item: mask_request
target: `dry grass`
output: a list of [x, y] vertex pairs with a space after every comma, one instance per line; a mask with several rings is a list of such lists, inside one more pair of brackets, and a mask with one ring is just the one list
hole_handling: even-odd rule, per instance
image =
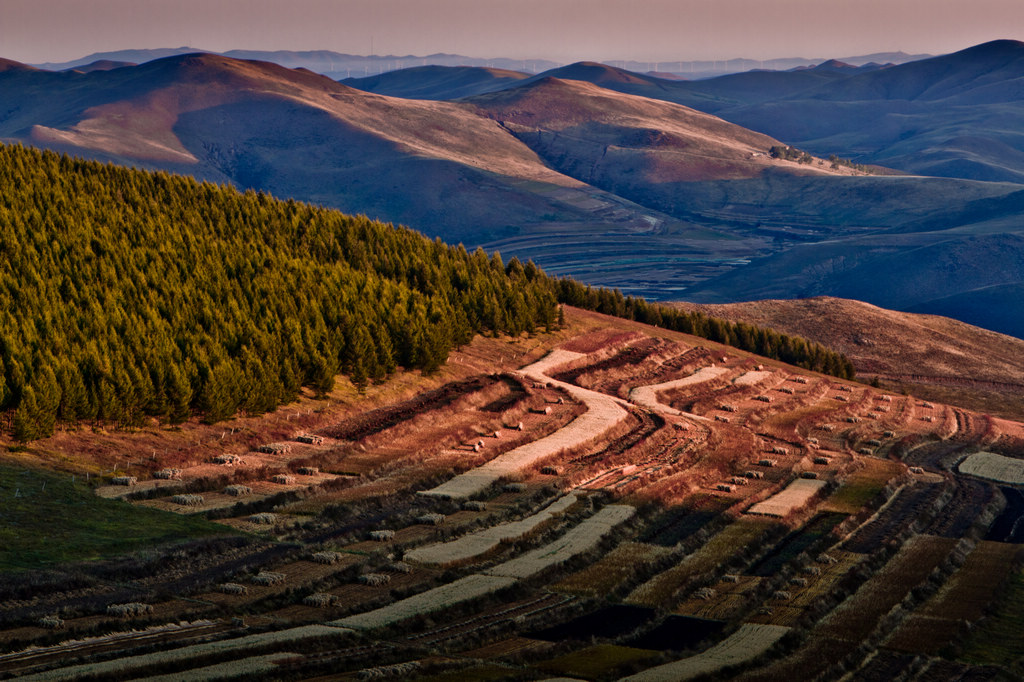
[[803, 507], [826, 485], [826, 481], [800, 478], [793, 481], [783, 490], [769, 498], [752, 506], [746, 513], [780, 517], [784, 517], [794, 511]]

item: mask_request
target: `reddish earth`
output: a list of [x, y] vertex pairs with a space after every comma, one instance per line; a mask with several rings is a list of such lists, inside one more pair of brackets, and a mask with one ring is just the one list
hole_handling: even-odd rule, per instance
[[[72, 663], [53, 643], [91, 631], [104, 632], [201, 617], [214, 623], [210, 636], [234, 632], [239, 622], [273, 631], [363, 613], [486, 571], [528, 553], [563, 552], [565, 535], [610, 503], [635, 507], [563, 563], [512, 581], [497, 591], [402, 621], [330, 651], [290, 643], [296, 679], [396, 663], [419, 660], [429, 651], [439, 672], [457, 673], [460, 659], [482, 657], [533, 676], [552, 648], [533, 644], [528, 634], [580, 618], [657, 586], [659, 610], [643, 628], [659, 628], [667, 613], [696, 615], [732, 626], [759, 623], [815, 633], [790, 653], [770, 653], [769, 679], [823, 672], [822, 654], [846, 656], [861, 642], [875, 642], [897, 630], [886, 614], [897, 604], [914, 611], [906, 596], [917, 586], [951, 577], [951, 590], [971, 597], [967, 620], [981, 618], [994, 593], [966, 587], [989, 576], [1005, 579], [1017, 553], [994, 551], [995, 561], [969, 561], [962, 580], [951, 557], [961, 538], [983, 538], [998, 517], [1000, 528], [1014, 528], [1024, 508], [994, 484], [957, 473], [957, 461], [980, 448], [1014, 457], [1024, 452], [1024, 428], [1020, 423], [816, 374], [688, 336], [567, 308], [568, 328], [528, 339], [474, 339], [435, 376], [402, 373], [360, 396], [343, 380], [326, 400], [303, 399], [266, 416], [236, 418], [221, 425], [147, 426], [132, 432], [82, 428], [34, 444], [20, 456], [106, 482], [114, 469], [146, 481], [162, 467], [182, 468], [180, 485], [207, 497], [199, 508], [174, 508], [166, 495], [130, 503], [212, 515], [251, 536], [212, 544], [187, 562], [174, 560], [180, 550], [156, 548], [147, 568], [130, 568], [143, 557], [68, 569], [66, 589], [53, 582], [6, 588], [0, 643], [13, 653], [33, 644], [42, 648], [37, 664], [12, 655], [6, 669], [30, 672]], [[628, 412], [623, 420], [596, 427], [591, 439], [526, 466], [467, 500], [419, 494], [519, 447], [558, 432], [592, 408], [582, 387]], [[411, 548], [527, 516], [569, 491], [580, 499], [554, 519], [445, 571], [402, 558]], [[747, 512], [802, 479], [818, 490], [769, 518]], [[568, 596], [551, 586], [583, 580], [602, 560], [616, 564], [615, 575], [597, 596], [581, 589]], [[153, 613], [126, 621], [106, 616], [107, 603], [153, 603]], [[566, 362], [526, 381], [518, 371], [556, 348]], [[949, 623], [935, 623], [933, 611], [923, 611], [895, 641], [911, 641], [925, 625], [949, 634]], [[628, 402], [636, 389], [676, 381], [641, 404]], [[255, 494], [236, 500], [220, 492], [231, 483], [251, 486]], [[39, 617], [63, 613], [64, 631], [38, 628]], [[261, 570], [284, 574], [283, 582], [263, 587], [252, 582]], [[333, 606], [309, 606], [302, 601], [313, 592], [336, 596]], [[292, 450], [271, 455], [254, 451], [266, 443], [289, 443]], [[217, 586], [231, 581], [247, 587], [245, 595], [223, 594]], [[112, 650], [128, 656], [144, 645], [129, 638]], [[338, 552], [336, 564], [315, 563], [313, 553]], [[209, 461], [220, 453], [241, 456], [230, 466]], [[324, 436], [323, 443], [298, 444], [298, 433]], [[847, 664], [881, 667], [885, 660], [863, 657]], [[359, 582], [366, 574], [389, 576], [381, 586]], [[280, 472], [296, 477], [290, 484], [274, 484], [269, 479]], [[704, 381], [677, 383], [715, 365]], [[567, 651], [582, 651], [589, 641], [560, 643]], [[273, 523], [255, 524], [252, 515], [274, 513]], [[850, 593], [863, 608], [839, 607]], [[170, 656], [181, 634], [165, 637]], [[302, 466], [318, 466], [317, 474], [297, 474]]]

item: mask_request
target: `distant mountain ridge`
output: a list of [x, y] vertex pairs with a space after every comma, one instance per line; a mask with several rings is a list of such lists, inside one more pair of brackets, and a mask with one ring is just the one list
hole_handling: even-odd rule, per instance
[[[0, 138], [144, 168], [160, 168], [406, 224], [433, 236], [535, 260], [546, 270], [655, 299], [720, 302], [762, 297], [840, 295], [907, 310], [941, 306], [942, 313], [968, 320], [975, 301], [1013, 311], [1024, 260], [1024, 224], [1020, 219], [1023, 184], [909, 176], [886, 177], [786, 147], [787, 142], [708, 113], [709, 104], [738, 112], [737, 93], [763, 102], [781, 90], [798, 96], [830, 82], [841, 83], [902, 69], [893, 67], [848, 75], [844, 65], [773, 74], [748, 73], [697, 83], [660, 79], [587, 62], [525, 79], [499, 71], [425, 69], [452, 91], [469, 91], [507, 77], [509, 87], [451, 101], [396, 98], [355, 89], [307, 70], [207, 54], [189, 54], [103, 71], [45, 71], [9, 61], [0, 66], [0, 96], [9, 105], [0, 115]], [[986, 325], [1014, 334], [1013, 318], [992, 319]], [[601, 80], [600, 84], [554, 77], [558, 74]], [[945, 75], [949, 86], [966, 93], [950, 71]], [[668, 101], [669, 96], [697, 103], [693, 107]], [[838, 142], [832, 153], [848, 153]], [[775, 101], [758, 107], [771, 112]]]
[[[126, 62], [138, 64], [170, 56], [200, 52], [214, 53], [239, 59], [267, 61], [291, 68], [306, 68], [336, 79], [365, 77], [417, 66], [462, 66], [492, 68], [535, 74], [561, 66], [556, 61], [540, 59], [484, 58], [442, 53], [421, 56], [407, 55], [355, 55], [328, 50], [276, 51], [236, 49], [221, 53], [184, 46], [176, 48], [134, 49], [100, 52], [65, 62], [50, 62], [33, 65], [46, 70], [67, 70], [100, 61]], [[701, 60], [659, 62], [622, 61], [610, 62], [621, 69], [640, 72], [659, 71], [690, 79], [711, 77], [757, 69], [782, 70], [811, 67], [826, 62], [827, 58], [808, 59], [796, 57], [765, 60], [737, 59], [711, 61]], [[901, 52], [889, 52], [839, 58], [838, 61], [857, 66], [873, 63], [903, 63], [931, 57], [925, 54], [912, 55]]]

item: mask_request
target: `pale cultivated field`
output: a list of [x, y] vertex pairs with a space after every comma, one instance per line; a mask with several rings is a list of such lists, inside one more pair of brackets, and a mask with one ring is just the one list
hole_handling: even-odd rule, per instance
[[618, 403], [615, 398], [552, 379], [544, 374], [549, 369], [587, 356], [563, 350], [555, 350], [543, 359], [523, 369], [522, 373], [530, 380], [545, 383], [551, 383], [563, 389], [575, 398], [586, 404], [587, 411], [554, 434], [514, 449], [481, 466], [464, 473], [422, 494], [458, 498], [466, 498], [482, 491], [501, 478], [519, 473], [531, 466], [562, 451], [579, 447], [595, 439], [627, 418], [628, 414]]
[[542, 524], [563, 512], [578, 500], [575, 495], [567, 495], [557, 500], [544, 509], [521, 520], [502, 524], [465, 535], [453, 541], [428, 545], [413, 549], [405, 553], [405, 558], [414, 562], [436, 564], [450, 564], [470, 559], [482, 555], [503, 543], [515, 540], [529, 533]]
[[474, 574], [402, 600], [379, 609], [351, 616], [335, 621], [329, 624], [363, 630], [381, 627], [419, 615], [445, 609], [455, 604], [477, 598], [513, 585], [516, 581], [512, 578], [478, 574]]
[[791, 512], [804, 506], [822, 488], [826, 485], [826, 481], [814, 479], [796, 479], [784, 489], [775, 495], [751, 507], [746, 513], [783, 517]]
[[266, 655], [251, 657], [186, 671], [177, 672], [171, 674], [140, 678], [144, 682], [203, 682], [247, 676], [260, 675], [271, 673], [277, 669], [277, 663], [296, 658], [302, 658], [299, 654], [281, 652]]
[[658, 397], [659, 393], [709, 381], [730, 371], [727, 367], [704, 367], [688, 377], [653, 385], [636, 387], [630, 391], [629, 397], [630, 401], [653, 410], [679, 415], [681, 412], [661, 402]]
[[989, 452], [979, 452], [969, 456], [960, 463], [959, 470], [964, 473], [988, 479], [1007, 483], [1018, 484], [1024, 483], [1024, 460], [1016, 459]]
[[781, 626], [753, 624], [742, 624], [735, 633], [715, 646], [695, 656], [652, 668], [622, 679], [622, 682], [672, 682], [690, 679], [751, 660], [765, 652], [788, 632], [790, 628]]
[[125, 673], [154, 665], [176, 663], [187, 661], [203, 656], [239, 652], [274, 644], [286, 644], [315, 638], [350, 635], [352, 631], [345, 628], [322, 625], [308, 625], [280, 631], [263, 633], [237, 638], [187, 646], [166, 651], [105, 661], [97, 663], [77, 665], [27, 676], [20, 679], [31, 681], [44, 682], [78, 679], [85, 676], [116, 675], [126, 678]]
[[587, 551], [596, 546], [601, 539], [616, 526], [634, 515], [636, 509], [627, 505], [609, 505], [567, 532], [557, 540], [485, 571], [486, 575], [525, 578], [540, 572], [547, 568], [561, 563], [576, 555]]
[[733, 384], [737, 386], [753, 386], [762, 382], [774, 373], [770, 371], [751, 371], [745, 373], [734, 380]]

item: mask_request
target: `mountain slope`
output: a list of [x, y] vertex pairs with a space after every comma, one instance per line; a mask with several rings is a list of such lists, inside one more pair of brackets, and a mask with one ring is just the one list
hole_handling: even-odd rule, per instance
[[1024, 417], [1024, 366], [1019, 361], [1024, 355], [1024, 340], [996, 333], [943, 316], [906, 313], [881, 308], [857, 301], [830, 297], [793, 300], [762, 300], [720, 305], [678, 304], [684, 310], [698, 310], [717, 317], [769, 327], [819, 342], [827, 338], [829, 344], [849, 357], [862, 381], [876, 376], [887, 386], [905, 386], [921, 397], [948, 400], [969, 408], [1017, 419]]
[[344, 85], [368, 92], [411, 99], [434, 100], [449, 100], [501, 90], [529, 77], [521, 72], [481, 67], [420, 66], [362, 78], [350, 78], [340, 81]]

